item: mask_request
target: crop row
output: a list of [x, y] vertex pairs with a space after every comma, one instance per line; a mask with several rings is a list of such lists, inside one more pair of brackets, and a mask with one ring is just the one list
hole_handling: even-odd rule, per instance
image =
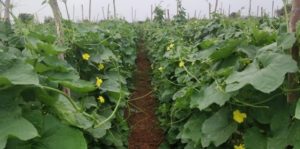
[[143, 24], [144, 36], [146, 40], [153, 69], [153, 83], [159, 103], [157, 111], [160, 123], [166, 133], [166, 140], [160, 148], [187, 149], [204, 148], [213, 149], [217, 148], [222, 149], [226, 148], [243, 149], [282, 149], [288, 147], [299, 148], [300, 130], [299, 112], [300, 108], [299, 102], [288, 104], [286, 100], [286, 94], [292, 90], [287, 89], [285, 78], [286, 74], [298, 72], [298, 65], [287, 52], [296, 41], [296, 34], [288, 33], [284, 21], [277, 19], [257, 18], [239, 19], [217, 18], [212, 20], [190, 21], [186, 23], [166, 22], [161, 24], [153, 23]]

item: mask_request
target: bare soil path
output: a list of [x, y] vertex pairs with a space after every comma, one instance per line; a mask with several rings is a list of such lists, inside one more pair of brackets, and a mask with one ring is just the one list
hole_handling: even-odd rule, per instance
[[129, 149], [157, 149], [163, 139], [163, 131], [159, 127], [157, 119], [155, 115], [156, 101], [155, 97], [152, 91], [151, 82], [151, 76], [150, 72], [151, 70], [151, 66], [150, 62], [147, 58], [147, 56], [143, 42], [141, 41], [138, 48], [139, 48], [136, 62], [137, 66], [137, 70], [135, 73], [135, 79], [134, 86], [135, 84], [135, 89], [131, 97], [130, 103], [126, 113], [128, 120], [130, 128], [130, 134], [128, 139], [129, 145]]

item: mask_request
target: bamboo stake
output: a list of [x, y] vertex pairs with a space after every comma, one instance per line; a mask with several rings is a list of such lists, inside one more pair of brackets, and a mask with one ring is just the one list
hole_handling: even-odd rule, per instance
[[89, 21], [91, 21], [91, 8], [92, 10], [91, 6], [92, 2], [93, 1], [89, 0]]
[[167, 16], [168, 20], [170, 20], [170, 16], [169, 9], [167, 9]]
[[248, 16], [251, 16], [252, 3], [252, 0], [249, 0], [249, 9]]
[[110, 18], [110, 4], [108, 4], [107, 9], [107, 20], [111, 19]]
[[229, 4], [228, 12], [228, 16], [230, 16], [231, 12], [231, 5]]
[[153, 5], [151, 3], [151, 17], [150, 19], [152, 22], [153, 18]]
[[75, 23], [75, 4], [73, 4], [73, 15], [72, 13], [73, 17], [72, 19]]
[[106, 8], [102, 7], [102, 11], [103, 19], [104, 21], [106, 19], [105, 14], [105, 9]]
[[84, 7], [82, 3], [81, 7], [82, 13], [82, 22], [84, 19]]
[[218, 0], [216, 0], [215, 4], [214, 13], [218, 12], [217, 11], [218, 5]]
[[211, 17], [211, 3], [209, 3], [209, 20]]
[[[292, 6], [292, 10], [289, 25], [290, 29], [289, 27], [290, 32], [296, 32], [296, 25], [297, 23], [300, 19], [300, 0], [293, 0]], [[299, 78], [297, 75], [297, 73], [289, 73], [288, 76], [288, 88], [290, 89], [294, 89], [298, 87], [299, 85]], [[294, 44], [294, 45], [290, 51], [292, 57], [297, 63], [299, 66], [299, 46], [296, 44]], [[298, 100], [299, 96], [298, 90], [293, 92], [289, 92], [287, 95], [287, 102], [290, 103], [294, 102], [294, 101]]]
[[117, 16], [116, 13], [116, 7], [115, 0], [113, 0], [113, 4], [114, 14], [114, 18], [115, 20]]
[[273, 18], [274, 16], [274, 0], [272, 2], [272, 14], [271, 12]]
[[132, 22], [134, 22], [134, 11], [132, 6], [131, 8], [131, 14]]
[[[55, 22], [57, 38], [57, 41], [59, 45], [63, 45], [64, 43], [64, 33], [62, 23], [62, 17], [61, 12], [58, 5], [57, 0], [49, 0], [49, 4], [52, 10]], [[70, 89], [64, 87], [63, 90], [69, 97], [70, 95]], [[58, 59], [64, 60], [64, 55], [63, 53], [58, 56], [60, 58]]]
[[10, 23], [10, 9], [9, 11], [11, 2], [10, 0], [6, 0], [5, 3], [5, 7], [4, 18], [5, 22]]
[[67, 4], [67, 0], [62, 0], [62, 1], [64, 4], [67, 14], [68, 21], [69, 19], [70, 21], [70, 16]]
[[256, 16], [259, 17], [259, 6], [257, 6], [257, 12]]
[[2, 18], [2, 5], [0, 5], [0, 21]]

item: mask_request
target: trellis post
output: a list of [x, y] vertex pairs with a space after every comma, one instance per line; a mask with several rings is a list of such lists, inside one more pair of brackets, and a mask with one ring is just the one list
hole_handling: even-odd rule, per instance
[[[300, 19], [300, 0], [293, 0], [292, 5], [292, 9], [289, 24], [289, 31], [292, 32], [296, 32], [296, 25], [297, 23]], [[296, 73], [289, 73], [288, 76], [288, 88], [291, 89], [295, 89], [299, 84], [299, 78]], [[292, 57], [298, 64], [299, 62], [299, 48], [297, 44], [294, 44], [294, 45], [290, 51]], [[295, 101], [298, 100], [299, 96], [298, 90], [293, 92], [288, 92], [287, 97], [287, 102], [290, 103]]]

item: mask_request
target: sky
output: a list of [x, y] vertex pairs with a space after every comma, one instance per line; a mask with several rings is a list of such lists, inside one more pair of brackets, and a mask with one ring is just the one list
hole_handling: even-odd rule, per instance
[[[161, 5], [165, 9], [169, 9], [170, 16], [176, 15], [176, 0], [116, 0], [116, 5], [117, 15], [129, 21], [136, 20], [144, 20], [151, 16], [151, 5]], [[32, 13], [36, 15], [39, 21], [43, 21], [45, 16], [52, 16], [50, 7], [46, 4], [42, 5], [43, 0], [11, 0], [14, 6], [13, 11], [16, 16], [20, 13]], [[208, 17], [208, 1], [214, 6], [215, 0], [182, 0], [183, 7], [185, 8], [187, 13], [193, 18], [196, 10], [197, 17]], [[67, 0], [69, 11], [72, 19], [79, 21], [82, 17], [81, 8], [82, 4], [84, 8], [84, 18], [87, 19], [88, 17], [89, 0]], [[248, 14], [249, 0], [219, 0], [219, 9], [223, 8], [227, 15], [228, 14], [229, 6], [230, 4], [231, 12], [239, 11], [242, 7], [242, 14]], [[102, 9], [104, 9], [106, 16], [107, 14], [107, 9], [110, 4], [110, 14], [113, 14], [112, 1], [114, 0], [92, 0], [92, 15], [91, 19], [96, 21], [103, 19]], [[263, 7], [267, 13], [271, 14], [273, 0], [252, 0], [252, 15], [256, 15], [257, 7]], [[65, 8], [61, 0], [58, 0], [62, 13], [64, 18], [67, 18]], [[281, 0], [274, 0], [274, 9], [281, 8], [283, 4]], [[134, 15], [137, 17], [132, 18], [132, 11]]]

